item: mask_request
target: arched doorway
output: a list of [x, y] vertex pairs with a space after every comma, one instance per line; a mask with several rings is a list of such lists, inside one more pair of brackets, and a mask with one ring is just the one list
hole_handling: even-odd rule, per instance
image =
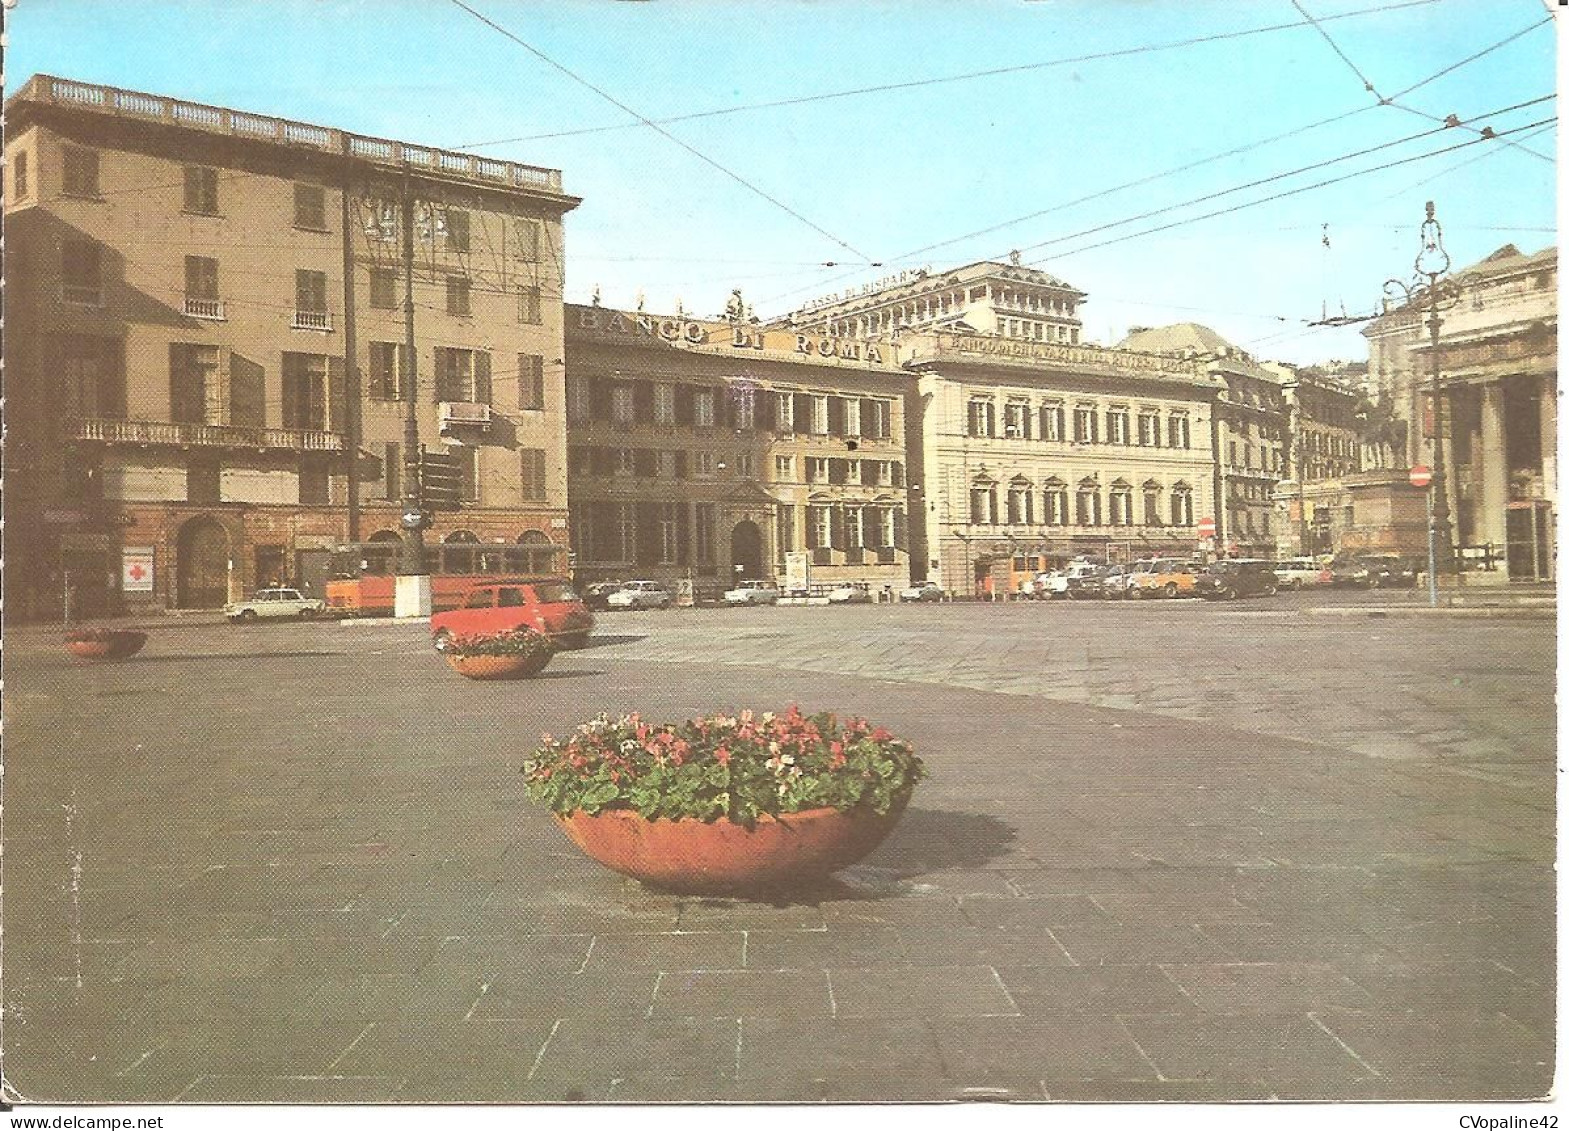
[[176, 606], [182, 608], [219, 608], [228, 601], [229, 539], [224, 527], [214, 518], [203, 516], [189, 520], [182, 528], [177, 540], [176, 555]]
[[537, 530], [531, 530], [521, 533], [516, 542], [525, 548], [523, 552], [526, 558], [525, 567], [529, 573], [540, 574], [549, 574], [556, 571], [557, 547], [545, 533]]
[[742, 520], [732, 529], [730, 557], [736, 579], [756, 579], [762, 577], [763, 549], [761, 532], [755, 523], [749, 520]]

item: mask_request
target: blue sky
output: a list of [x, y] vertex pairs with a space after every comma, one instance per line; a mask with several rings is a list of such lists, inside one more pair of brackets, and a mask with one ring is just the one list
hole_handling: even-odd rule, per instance
[[[1480, 117], [1554, 92], [1555, 34], [1546, 0], [1298, 0], [1323, 33], [1289, 0], [905, 0], [806, 2], [464, 0], [537, 51], [647, 118], [744, 108], [660, 127], [752, 187], [744, 186], [447, 0], [157, 0], [20, 0], [9, 22], [8, 83], [47, 72], [561, 168], [567, 188], [585, 201], [567, 220], [567, 299], [631, 306], [641, 290], [650, 308], [717, 314], [736, 285], [764, 316], [906, 266], [948, 266], [1022, 249], [1023, 257], [1086, 291], [1086, 338], [1112, 345], [1132, 326], [1201, 321], [1259, 355], [1300, 362], [1367, 356], [1357, 332], [1307, 327], [1325, 311], [1369, 312], [1386, 277], [1409, 274], [1425, 200], [1434, 199], [1457, 268], [1510, 241], [1529, 252], [1555, 243], [1555, 166], [1494, 140], [1148, 235], [1148, 228], [1476, 140], [1462, 128], [1416, 138], [1449, 114], [1503, 131], [1553, 118], [1554, 101]], [[1383, 144], [1378, 152], [1132, 223], [1128, 218]], [[1522, 30], [1519, 38], [1382, 106], [1373, 93], [1394, 95]], [[912, 82], [920, 85], [766, 108], [754, 104]], [[1517, 139], [1543, 156], [1557, 153], [1551, 124]], [[1351, 116], [1264, 146], [1253, 143], [1346, 113]], [[1178, 47], [1167, 45], [1276, 25], [1293, 27]], [[1169, 170], [1245, 147], [1172, 176]], [[1040, 212], [982, 236], [957, 238]]]

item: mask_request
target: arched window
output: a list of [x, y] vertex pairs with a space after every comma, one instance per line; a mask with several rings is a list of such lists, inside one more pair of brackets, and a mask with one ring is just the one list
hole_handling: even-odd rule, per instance
[[517, 542], [524, 549], [512, 552], [508, 558], [515, 556], [522, 559], [522, 568], [531, 573], [550, 573], [556, 571], [558, 549], [546, 533], [536, 530], [528, 530], [519, 535]]
[[1173, 525], [1185, 527], [1190, 527], [1194, 524], [1193, 511], [1192, 490], [1186, 483], [1180, 482], [1172, 488], [1171, 509], [1171, 520]]
[[1043, 522], [1049, 526], [1061, 526], [1069, 524], [1069, 513], [1067, 483], [1054, 477], [1046, 481], [1044, 493], [1044, 509]]
[[1079, 482], [1076, 495], [1076, 523], [1081, 526], [1097, 526], [1102, 524], [1100, 487], [1093, 478], [1087, 478]]
[[1164, 524], [1160, 511], [1160, 500], [1162, 488], [1160, 484], [1153, 480], [1148, 480], [1142, 486], [1144, 525], [1149, 526], [1159, 526]]
[[472, 531], [460, 530], [452, 533], [443, 538], [443, 544], [440, 554], [442, 571], [448, 573], [472, 573], [476, 571], [477, 559], [475, 551], [472, 547], [478, 545], [480, 540]]
[[1109, 492], [1109, 525], [1123, 527], [1133, 525], [1133, 492], [1131, 484], [1120, 479], [1112, 483]]
[[1013, 479], [1009, 485], [1007, 501], [1007, 522], [1011, 525], [1033, 525], [1034, 521], [1033, 491], [1032, 486], [1028, 480], [1021, 476]]

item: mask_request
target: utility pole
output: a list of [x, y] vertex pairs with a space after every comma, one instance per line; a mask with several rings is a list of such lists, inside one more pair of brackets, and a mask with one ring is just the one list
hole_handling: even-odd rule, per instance
[[344, 318], [344, 424], [347, 465], [347, 542], [356, 545], [360, 540], [360, 469], [359, 465], [361, 384], [359, 378], [355, 329], [355, 258], [351, 235], [350, 195], [352, 188], [352, 171], [347, 156], [348, 137], [344, 137], [345, 154], [344, 173], [341, 186], [341, 229], [343, 252]]
[[406, 380], [400, 382], [400, 392], [404, 398], [404, 479], [401, 523], [402, 537], [395, 601], [395, 615], [399, 617], [427, 617], [431, 610], [431, 591], [422, 532], [426, 524], [420, 477], [422, 463], [417, 414], [418, 391], [413, 292], [414, 246], [413, 197], [410, 172], [405, 163], [402, 183], [401, 204]]

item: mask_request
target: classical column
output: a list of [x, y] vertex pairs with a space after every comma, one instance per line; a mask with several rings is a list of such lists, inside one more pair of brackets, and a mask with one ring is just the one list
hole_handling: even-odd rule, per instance
[[1507, 537], [1508, 465], [1505, 423], [1504, 389], [1501, 381], [1493, 380], [1482, 386], [1478, 443], [1473, 453], [1473, 481], [1480, 483], [1480, 499], [1475, 515], [1475, 537], [1481, 542], [1494, 544], [1496, 553], [1503, 554]]

